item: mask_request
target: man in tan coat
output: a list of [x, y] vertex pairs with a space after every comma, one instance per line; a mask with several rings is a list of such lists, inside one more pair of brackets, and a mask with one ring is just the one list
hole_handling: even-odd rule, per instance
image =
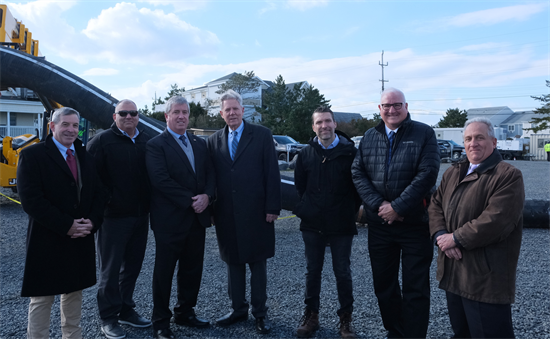
[[430, 233], [439, 248], [437, 275], [440, 288], [446, 291], [447, 302], [450, 320], [454, 333], [454, 338], [514, 338], [511, 313], [511, 305], [514, 301], [516, 272], [521, 243], [523, 220], [524, 186], [521, 172], [513, 166], [503, 161], [496, 147], [496, 140], [491, 122], [483, 118], [476, 118], [465, 122], [464, 143], [468, 159], [454, 165], [446, 171], [429, 207]]

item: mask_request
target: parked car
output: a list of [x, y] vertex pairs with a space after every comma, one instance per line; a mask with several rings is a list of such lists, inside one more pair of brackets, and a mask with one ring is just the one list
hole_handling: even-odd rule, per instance
[[[458, 144], [452, 140], [445, 140], [437, 139], [438, 145], [446, 147], [447, 151], [445, 155], [450, 158], [454, 161], [456, 161], [460, 159], [465, 156], [466, 156], [464, 146]], [[441, 158], [444, 158], [444, 154], [442, 152], [441, 154]], [[441, 146], [440, 148], [440, 153], [441, 151]]]
[[[297, 141], [292, 138], [288, 136], [278, 135], [274, 135], [273, 138], [277, 156], [279, 160], [288, 161], [290, 162], [306, 145], [298, 143]], [[289, 155], [289, 159], [287, 159], [287, 144], [290, 148]]]

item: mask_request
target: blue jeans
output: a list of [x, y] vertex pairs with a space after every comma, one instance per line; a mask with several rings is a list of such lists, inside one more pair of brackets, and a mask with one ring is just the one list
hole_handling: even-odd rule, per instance
[[353, 292], [350, 262], [353, 235], [326, 236], [316, 232], [310, 231], [301, 231], [305, 246], [305, 253], [307, 265], [306, 280], [305, 303], [307, 308], [314, 312], [319, 312], [320, 302], [321, 277], [324, 261], [325, 248], [329, 242], [332, 255], [332, 264], [337, 284], [337, 289], [340, 306], [340, 308], [337, 312], [339, 316], [344, 313], [352, 313], [353, 309]]

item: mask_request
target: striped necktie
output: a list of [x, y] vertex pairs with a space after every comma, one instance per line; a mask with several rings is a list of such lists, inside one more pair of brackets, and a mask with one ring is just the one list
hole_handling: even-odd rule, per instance
[[233, 137], [231, 148], [231, 157], [233, 161], [237, 150], [238, 142], [237, 136], [238, 132], [237, 131], [233, 131], [232, 133]]
[[178, 138], [181, 140], [185, 147], [189, 146], [187, 144], [187, 143], [185, 135], [182, 135]]

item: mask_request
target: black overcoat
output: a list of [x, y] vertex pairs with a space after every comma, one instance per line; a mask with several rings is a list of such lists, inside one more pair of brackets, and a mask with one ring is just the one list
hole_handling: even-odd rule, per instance
[[195, 136], [187, 134], [194, 153], [195, 168], [194, 172], [187, 156], [181, 147], [167, 129], [164, 132], [148, 141], [146, 149], [146, 164], [152, 187], [151, 208], [151, 227], [155, 232], [168, 233], [178, 233], [187, 232], [193, 223], [196, 215], [202, 226], [207, 227], [211, 225], [209, 207], [197, 216], [191, 206], [193, 202], [192, 197], [200, 194], [215, 195], [215, 178], [212, 165], [204, 140]]
[[[22, 291], [22, 297], [55, 295], [73, 292], [92, 286], [96, 283], [94, 234], [102, 223], [105, 200], [105, 194], [99, 181], [92, 156], [87, 152], [78, 138], [74, 143], [76, 153], [79, 164], [81, 189], [80, 190], [63, 156], [49, 135], [45, 141], [24, 149], [21, 153], [17, 172], [18, 190], [24, 211], [29, 215], [27, 239], [27, 248]], [[89, 218], [94, 224], [93, 233], [85, 237], [72, 239], [67, 234], [75, 219]]]
[[209, 137], [207, 144], [215, 167], [217, 187], [214, 209], [215, 223], [221, 258], [229, 264], [240, 264], [260, 261], [274, 256], [275, 250], [275, 238], [274, 223], [266, 223], [266, 214], [279, 214], [281, 207], [281, 187], [279, 169], [271, 131], [265, 127], [245, 122], [243, 133], [239, 142], [234, 161], [231, 159], [227, 142], [228, 138], [228, 126]]

